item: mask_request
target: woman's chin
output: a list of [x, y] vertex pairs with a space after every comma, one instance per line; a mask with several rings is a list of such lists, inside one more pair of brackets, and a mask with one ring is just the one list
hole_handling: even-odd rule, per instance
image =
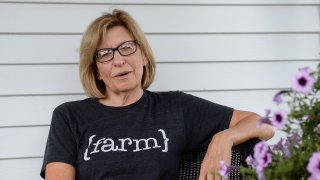
[[132, 92], [136, 91], [140, 89], [142, 90], [140, 87], [132, 85], [121, 85], [123, 86], [118, 86], [117, 89], [119, 93], [122, 92]]

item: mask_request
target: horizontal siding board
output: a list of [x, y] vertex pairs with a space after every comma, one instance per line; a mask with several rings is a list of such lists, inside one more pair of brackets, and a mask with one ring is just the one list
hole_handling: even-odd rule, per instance
[[278, 60], [320, 59], [319, 50], [320, 52], [319, 41], [319, 34], [283, 34], [255, 35], [249, 34], [251, 35], [194, 35], [150, 36], [150, 41], [159, 62], [164, 61], [168, 62], [173, 61], [185, 62], [190, 61], [243, 61]]
[[285, 4], [289, 5], [294, 4], [300, 5], [309, 4], [319, 4], [319, 0], [196, 0], [198, 1], [192, 0], [139, 0], [134, 0], [136, 1], [128, 0], [107, 0], [109, 1], [101, 0], [49, 0], [0, 0], [0, 2], [25, 3], [31, 2], [32, 3], [63, 3], [61, 4], [68, 3], [89, 3], [87, 4], [94, 3], [107, 3], [112, 4], [110, 3], [119, 4], [177, 4], [181, 5], [188, 4], [199, 4], [210, 5], [229, 4], [233, 5], [262, 4], [268, 5], [269, 4]]
[[35, 35], [0, 35], [0, 53], [3, 54], [0, 59], [0, 63], [9, 63], [13, 64], [26, 63], [54, 63], [79, 62], [78, 54], [79, 54], [80, 41], [81, 37], [69, 35], [70, 36]]
[[[48, 94], [71, 93], [81, 93], [83, 92], [79, 77], [78, 65], [20, 65], [2, 65], [0, 68], [0, 81], [7, 86], [0, 86], [0, 94], [3, 95], [28, 94]], [[17, 83], [17, 76], [19, 79], [19, 83]]]
[[4, 160], [0, 160], [0, 178], [3, 180], [20, 180], [24, 179], [33, 180], [43, 180], [40, 176], [40, 171], [42, 163], [43, 158], [33, 158], [29, 159], [22, 159]]
[[[84, 95], [52, 95], [50, 96], [32, 96], [0, 97], [0, 127], [17, 126], [26, 126], [49, 125], [51, 120], [52, 113], [55, 107], [63, 103], [69, 101], [78, 100], [86, 98]], [[221, 104], [240, 109], [252, 111], [262, 114], [264, 113], [264, 109], [273, 107], [272, 98], [277, 90], [261, 90], [259, 91], [225, 91], [217, 92], [213, 91], [209, 92], [190, 92], [190, 93], [202, 98]]]
[[320, 24], [317, 6], [241, 6], [237, 7], [231, 6], [145, 6], [120, 5], [118, 6], [110, 5], [91, 5], [47, 4], [9, 4], [4, 3], [0, 5], [0, 22], [3, 24], [0, 27], [0, 33], [11, 32], [44, 32], [81, 33], [92, 20], [111, 8], [118, 7], [128, 11], [141, 25], [144, 31], [148, 33], [162, 32], [284, 32], [288, 31], [297, 32], [320, 31]]
[[[239, 61], [292, 60], [315, 59], [320, 59], [319, 34], [248, 34], [232, 35], [228, 34], [222, 35], [182, 35], [146, 35], [153, 49], [158, 62], [173, 62], [226, 61]], [[21, 63], [26, 64], [39, 63], [43, 64], [48, 63], [79, 63], [79, 50], [81, 35], [0, 35], [0, 53], [1, 55], [0, 64], [17, 64]]]
[[[85, 95], [52, 95], [50, 96], [27, 96], [5, 97], [0, 97], [0, 120], [1, 118], [0, 126], [22, 126], [43, 125], [49, 125], [54, 108], [64, 102], [76, 100], [85, 98]], [[11, 113], [15, 111], [17, 113]]]
[[228, 106], [236, 109], [250, 111], [255, 112], [261, 115], [261, 116], [264, 115], [266, 107], [267, 108], [276, 108], [275, 105], [272, 100], [274, 95], [279, 90], [261, 90], [257, 91], [251, 90], [247, 90], [249, 91], [229, 91], [207, 92], [190, 92], [190, 94], [200, 97], [219, 104]]
[[[0, 128], [0, 135], [1, 139], [0, 148], [0, 159], [7, 158], [26, 157], [43, 156], [48, 135], [49, 130], [49, 126], [45, 126], [47, 127], [36, 127], [4, 128]], [[13, 137], [11, 138], [3, 138], [5, 137]]]
[[230, 63], [214, 63], [190, 64], [186, 63], [182, 64], [160, 64], [154, 84], [151, 85], [151, 89], [160, 90], [180, 89], [183, 90], [210, 90], [253, 89], [261, 89], [286, 88], [290, 86], [290, 80], [292, 75], [296, 72], [298, 68], [306, 66], [316, 67], [317, 62], [302, 62], [267, 62], [259, 63], [255, 62], [245, 63], [238, 63], [234, 62]]
[[[290, 78], [296, 72], [298, 68], [306, 66], [315, 67], [318, 62], [299, 61], [295, 62], [260, 62], [232, 63], [164, 63], [158, 64], [158, 68], [154, 83], [151, 85], [150, 90], [162, 91], [173, 90], [183, 90], [187, 91], [206, 90], [223, 90], [254, 89], [287, 88], [290, 86]], [[78, 75], [78, 65], [69, 65], [0, 65], [0, 82], [6, 86], [0, 86], [0, 95], [46, 94], [73, 93], [81, 93], [83, 92]]]

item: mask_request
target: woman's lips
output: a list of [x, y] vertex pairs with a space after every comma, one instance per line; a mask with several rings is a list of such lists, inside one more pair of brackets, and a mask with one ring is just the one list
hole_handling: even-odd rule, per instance
[[118, 79], [123, 79], [128, 78], [128, 76], [132, 73], [128, 71], [127, 72], [123, 72], [119, 73], [115, 76], [114, 77]]

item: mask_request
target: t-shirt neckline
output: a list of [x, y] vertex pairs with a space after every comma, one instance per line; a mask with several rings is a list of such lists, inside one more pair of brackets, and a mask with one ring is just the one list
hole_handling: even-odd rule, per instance
[[124, 106], [110, 106], [100, 103], [97, 98], [90, 98], [91, 103], [96, 107], [104, 110], [121, 111], [126, 111], [136, 109], [137, 107], [141, 107], [144, 103], [146, 99], [146, 93], [147, 92], [143, 91], [143, 95], [135, 102], [131, 104]]

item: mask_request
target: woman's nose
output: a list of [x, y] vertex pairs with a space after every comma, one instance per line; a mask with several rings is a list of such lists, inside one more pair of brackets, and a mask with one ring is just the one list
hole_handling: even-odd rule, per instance
[[117, 66], [122, 65], [126, 64], [125, 63], [125, 57], [121, 55], [118, 51], [115, 51], [114, 54], [113, 64]]

